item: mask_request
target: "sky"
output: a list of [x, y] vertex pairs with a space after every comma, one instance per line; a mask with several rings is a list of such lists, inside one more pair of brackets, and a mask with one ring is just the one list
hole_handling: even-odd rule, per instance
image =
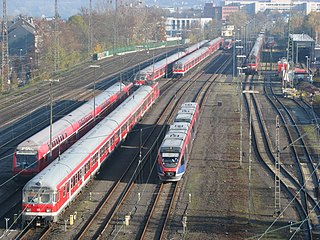
[[[7, 0], [7, 16], [16, 16], [20, 14], [30, 16], [39, 17], [43, 16], [50, 17], [54, 17], [54, 8], [55, 0]], [[63, 18], [67, 18], [78, 13], [80, 8], [83, 7], [89, 8], [89, 0], [58, 0], [58, 9], [59, 15]], [[0, 5], [1, 13], [2, 17], [2, 0]]]
[[[20, 14], [28, 16], [39, 17], [43, 16], [48, 17], [54, 17], [54, 8], [55, 0], [7, 0], [7, 16], [17, 16]], [[68, 19], [69, 17], [78, 13], [81, 7], [89, 8], [89, 0], [58, 0], [58, 11], [60, 16], [64, 19]], [[204, 2], [211, 2], [211, 0], [144, 0], [147, 5], [169, 6], [170, 5], [174, 7], [192, 4], [200, 4], [204, 5]], [[96, 4], [100, 4], [107, 0], [92, 0], [92, 7], [94, 8]], [[0, 5], [1, 17], [2, 15], [2, 2], [1, 0]]]

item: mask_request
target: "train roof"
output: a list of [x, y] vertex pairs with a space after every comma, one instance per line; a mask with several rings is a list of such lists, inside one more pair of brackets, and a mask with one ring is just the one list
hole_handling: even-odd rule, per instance
[[[86, 115], [93, 111], [93, 106], [94, 100], [91, 99], [67, 115], [60, 119], [56, 121], [52, 124], [52, 140], [64, 130], [80, 120]], [[17, 146], [17, 150], [22, 149], [28, 148], [29, 150], [36, 151], [40, 146], [49, 142], [50, 130], [50, 125], [24, 141]], [[97, 96], [95, 98], [95, 105], [98, 106], [108, 99], [113, 95], [119, 92], [120, 86], [123, 90], [124, 84], [118, 82], [113, 85], [103, 92]]]
[[250, 53], [251, 56], [257, 56], [259, 52], [259, 51], [261, 48], [263, 41], [264, 35], [260, 34], [259, 35]]
[[217, 37], [219, 38], [216, 38], [212, 40], [207, 44], [210, 45], [210, 46], [215, 44], [219, 42], [224, 38], [221, 37]]
[[204, 40], [202, 41], [192, 45], [189, 47], [185, 49], [186, 54], [187, 53], [190, 53], [198, 49], [208, 42], [210, 41], [208, 40]]
[[185, 55], [185, 53], [183, 52], [178, 52], [170, 56], [153, 64], [139, 71], [138, 74], [139, 74], [146, 73], [144, 74], [152, 73], [156, 70], [165, 66], [179, 59]]
[[168, 149], [174, 149], [178, 148], [181, 150], [183, 146], [184, 140], [186, 137], [186, 133], [184, 133], [177, 131], [173, 130], [171, 131], [169, 130], [166, 135], [162, 143], [160, 148], [160, 152], [165, 151]]
[[208, 47], [203, 47], [190, 54], [177, 61], [175, 64], [177, 65], [180, 64], [184, 64], [190, 61], [199, 56], [200, 56], [207, 51], [208, 51]]
[[182, 108], [191, 107], [195, 108], [199, 105], [198, 104], [197, 102], [186, 102], [182, 104], [181, 107]]
[[192, 113], [178, 113], [174, 120], [174, 122], [188, 122], [190, 123], [192, 121], [193, 115]]
[[178, 114], [176, 115], [183, 114], [194, 114], [195, 113], [195, 109], [193, 108], [181, 108], [178, 112]]
[[184, 122], [175, 122], [170, 126], [169, 130], [182, 129], [188, 129], [190, 125], [190, 123]]
[[57, 159], [55, 160], [26, 184], [25, 189], [35, 187], [39, 187], [39, 182], [43, 186], [55, 189], [59, 183], [71, 173], [88, 155], [88, 154], [93, 152], [99, 144], [119, 126], [132, 111], [134, 109], [139, 106], [144, 98], [152, 91], [152, 86], [142, 86], [127, 99], [118, 107], [84, 136], [73, 145]]

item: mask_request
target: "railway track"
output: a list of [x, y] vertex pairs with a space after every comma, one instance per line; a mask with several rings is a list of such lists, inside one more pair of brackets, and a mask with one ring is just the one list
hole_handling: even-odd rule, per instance
[[[146, 229], [145, 232], [148, 232], [148, 236], [152, 235], [157, 236], [154, 238], [158, 238], [161, 236], [158, 234], [163, 234], [165, 227], [165, 222], [169, 215], [171, 207], [173, 206], [173, 203], [164, 205], [156, 206], [159, 204], [159, 200], [152, 199], [157, 196], [161, 199], [167, 197], [160, 197], [163, 195], [167, 196], [171, 203], [174, 201], [174, 197], [176, 193], [177, 187], [168, 188], [167, 186], [158, 188], [157, 184], [154, 190], [148, 190], [148, 192], [152, 191], [153, 193], [151, 198], [147, 201], [154, 204], [149, 204], [147, 212], [142, 213], [146, 217], [142, 217], [148, 219], [144, 225]], [[108, 234], [114, 235], [118, 234], [122, 227], [118, 228], [114, 227], [113, 229], [109, 229]], [[104, 230], [101, 234], [94, 236], [95, 239], [97, 237], [102, 238], [109, 235], [105, 232], [108, 230]], [[138, 232], [143, 234], [143, 227], [139, 226], [133, 226], [136, 228], [133, 232]], [[200, 96], [199, 93], [207, 90], [209, 84], [202, 84], [201, 89], [205, 89], [202, 91], [198, 90], [198, 96]], [[131, 209], [129, 214], [130, 218], [134, 215], [138, 215], [135, 209]], [[121, 213], [125, 207], [132, 204], [128, 203], [129, 200], [123, 199], [127, 201], [123, 203]], [[214, 82], [210, 77], [208, 81], [204, 81], [204, 83], [210, 82], [210, 78], [211, 80], [211, 84]], [[150, 168], [154, 169], [155, 167], [155, 161], [151, 161], [154, 162]], [[150, 221], [152, 222], [152, 226], [157, 228], [149, 228]], [[119, 224], [115, 218], [112, 224]], [[175, 106], [180, 106], [181, 102], [179, 104], [175, 103]], [[131, 192], [136, 192], [138, 191], [131, 190]], [[131, 197], [126, 197], [127, 199], [131, 199]], [[218, 78], [218, 76], [215, 76], [214, 79]], [[166, 114], [162, 114], [162, 116], [166, 116]], [[171, 113], [171, 117], [175, 116]], [[146, 171], [150, 173], [150, 169]], [[164, 187], [167, 190], [163, 191]], [[160, 210], [154, 210], [158, 208]], [[111, 219], [110, 223], [111, 225], [112, 221]], [[144, 238], [148, 240], [148, 237]], [[143, 238], [142, 236], [139, 237]], [[179, 94], [176, 95], [179, 96]], [[132, 187], [129, 188], [132, 189]]]
[[[22, 141], [36, 132], [40, 130], [49, 124], [50, 113], [49, 108], [50, 100], [48, 96], [50, 91], [49, 82], [44, 82], [37, 85], [15, 95], [4, 98], [0, 107], [1, 120], [0, 125], [1, 132], [0, 133], [0, 157], [2, 158], [7, 155], [7, 151], [12, 150], [17, 143]], [[115, 61], [106, 60], [99, 62], [102, 70], [100, 75], [96, 76], [96, 70], [87, 66], [80, 70], [71, 71], [70, 75], [62, 77], [60, 83], [52, 86], [52, 92], [55, 97], [53, 111], [54, 121], [65, 115], [79, 106], [82, 102], [92, 98], [93, 79], [96, 79], [96, 94], [107, 86], [124, 78], [122, 74], [124, 72], [126, 76], [131, 76], [140, 65], [142, 61], [147, 60], [149, 56], [145, 54], [139, 53], [136, 55], [130, 55], [122, 57], [117, 57]], [[160, 58], [165, 56], [162, 49], [156, 52], [155, 58]], [[133, 80], [128, 77], [125, 80]], [[119, 65], [117, 61], [122, 62]], [[12, 98], [17, 100], [13, 102]], [[137, 56], [141, 57], [140, 61]], [[146, 63], [141, 64], [146, 66]], [[3, 149], [7, 150], [4, 153]]]
[[[307, 192], [301, 183], [304, 183], [303, 179], [299, 179], [287, 170], [282, 165], [281, 170], [281, 174], [280, 178], [281, 182], [281, 188], [285, 191], [291, 202], [295, 204], [296, 209], [300, 219], [300, 222], [296, 223], [304, 230], [305, 235], [309, 240], [312, 235], [311, 228], [312, 230], [311, 223], [309, 218], [311, 218], [307, 209], [307, 200], [309, 201], [313, 209], [313, 210], [317, 211], [317, 204], [312, 195]], [[249, 112], [249, 104], [252, 100], [253, 110], [253, 121], [251, 122], [257, 123], [252, 125], [253, 131], [253, 140], [254, 150], [259, 162], [261, 162], [265, 169], [274, 177], [277, 172], [275, 166], [276, 161], [274, 156], [275, 152], [272, 148], [271, 142], [268, 138], [268, 135], [266, 131], [266, 127], [263, 122], [261, 110], [259, 110], [258, 105], [255, 95], [251, 93], [245, 95], [245, 101], [247, 112]], [[312, 219], [317, 223], [318, 221], [317, 217]], [[271, 100], [275, 96], [268, 96]], [[304, 175], [300, 174], [297, 174], [301, 177]], [[261, 144], [261, 138], [264, 141]], [[277, 109], [277, 105], [273, 107]], [[281, 214], [276, 218], [278, 219]], [[301, 165], [297, 165], [298, 168]], [[301, 174], [303, 172], [300, 170]]]
[[[125, 196], [125, 191], [129, 191], [129, 190], [134, 183], [132, 178], [133, 174], [136, 178], [134, 172], [137, 167], [136, 165], [138, 154], [132, 159], [134, 159], [129, 165], [127, 169], [124, 173], [108, 192], [104, 199], [101, 202], [85, 225], [86, 227], [81, 230], [79, 234], [74, 238], [77, 239], [88, 238], [87, 233], [98, 232], [92, 237], [98, 237], [101, 231], [102, 233], [103, 231], [102, 227], [98, 228], [98, 229], [90, 226], [96, 226], [94, 221], [101, 221], [101, 215], [103, 216], [106, 227], [109, 224], [108, 219], [112, 219], [112, 214], [105, 214], [108, 212], [116, 211], [115, 210], [119, 204], [117, 202], [121, 200], [122, 196]], [[164, 89], [170, 90], [170, 86], [174, 83], [171, 81], [162, 86], [162, 93], [165, 94], [166, 92]], [[184, 82], [183, 86], [181, 91], [186, 91], [187, 89], [188, 82]], [[159, 127], [155, 127], [154, 131], [158, 132], [153, 136], [162, 136], [159, 133]], [[178, 98], [173, 96], [171, 101], [175, 102]], [[158, 149], [154, 146], [152, 147], [147, 147], [150, 149]], [[165, 134], [165, 130], [163, 127], [161, 131]], [[166, 112], [163, 116], [168, 116]], [[132, 185], [130, 187], [130, 181]]]

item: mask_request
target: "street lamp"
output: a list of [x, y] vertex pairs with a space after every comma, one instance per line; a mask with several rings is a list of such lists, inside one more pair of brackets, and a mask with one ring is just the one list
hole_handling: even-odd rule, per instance
[[47, 81], [50, 82], [50, 138], [49, 147], [50, 153], [49, 157], [51, 161], [52, 159], [52, 131], [53, 115], [53, 101], [52, 90], [52, 86], [53, 82], [59, 82], [59, 79], [50, 79], [46, 80], [43, 81]]
[[309, 80], [311, 80], [310, 77], [310, 70], [309, 72], [310, 64], [310, 60], [309, 56], [306, 56], [306, 58], [307, 62], [306, 60], [307, 66], [307, 75]]
[[89, 68], [94, 68], [94, 79], [93, 94], [93, 99], [94, 101], [93, 101], [94, 121], [94, 126], [96, 121], [95, 107], [96, 103], [95, 105], [95, 94], [96, 80], [96, 69], [101, 67], [99, 66], [101, 65], [90, 65]]

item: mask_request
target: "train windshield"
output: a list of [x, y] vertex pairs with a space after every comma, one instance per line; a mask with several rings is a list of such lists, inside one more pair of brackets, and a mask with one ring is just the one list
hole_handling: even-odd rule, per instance
[[165, 167], [168, 168], [173, 168], [177, 166], [179, 159], [179, 153], [162, 153], [162, 161]]
[[146, 75], [144, 74], [137, 74], [136, 76], [136, 80], [146, 80]]
[[24, 152], [17, 152], [16, 155], [17, 168], [30, 169], [35, 169], [37, 166], [36, 161], [37, 163], [37, 153], [35, 152], [26, 153]]
[[33, 204], [44, 204], [51, 203], [52, 201], [52, 192], [50, 191], [45, 191], [40, 189], [37, 191], [32, 190], [24, 191], [24, 194], [23, 199], [24, 203]]
[[175, 68], [178, 69], [183, 69], [183, 64], [179, 62], [177, 63], [175, 63]]

